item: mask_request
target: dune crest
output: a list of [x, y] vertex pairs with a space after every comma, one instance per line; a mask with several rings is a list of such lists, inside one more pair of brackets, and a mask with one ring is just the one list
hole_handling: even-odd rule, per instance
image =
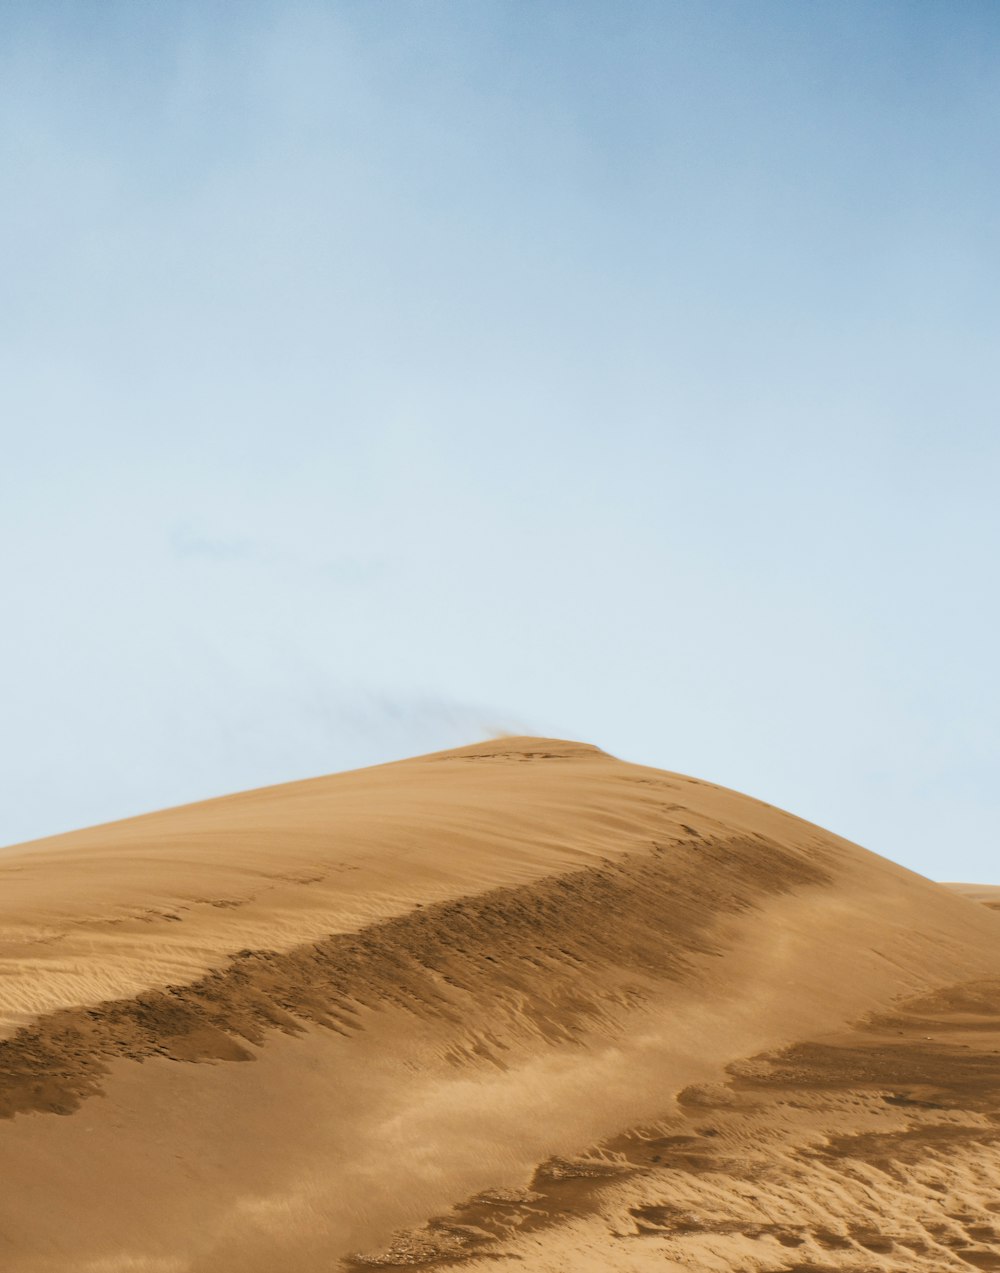
[[[1000, 1267], [981, 1217], [967, 1222], [983, 1241], [864, 1244], [855, 1198], [798, 1224], [778, 1195], [818, 1184], [795, 1165], [817, 1138], [888, 1136], [885, 1162], [928, 1160], [942, 1144], [967, 1146], [976, 1180], [994, 1171], [989, 1103], [1000, 1054], [987, 1048], [1000, 1016], [1000, 919], [988, 909], [773, 807], [698, 780], [624, 763], [585, 743], [506, 737], [385, 766], [236, 795], [3, 850], [0, 858], [0, 1236], [12, 1273], [124, 1269], [216, 1273], [468, 1262], [470, 1269], [511, 1254], [539, 1269], [690, 1267], [782, 1270], [775, 1256], [802, 1247], [813, 1261], [797, 1268], [897, 1268], [892, 1252], [906, 1248], [913, 1267]], [[746, 1219], [746, 1171], [718, 1167], [751, 1138], [771, 1146], [788, 1179], [775, 1179], [771, 1220]], [[837, 1162], [870, 1163], [870, 1140], [864, 1149]], [[42, 1203], [58, 1197], [58, 1219]]]

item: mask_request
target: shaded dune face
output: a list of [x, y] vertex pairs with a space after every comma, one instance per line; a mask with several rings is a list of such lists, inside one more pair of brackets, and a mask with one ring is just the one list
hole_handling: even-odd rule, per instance
[[[848, 1232], [869, 1222], [831, 1211], [809, 1223], [848, 1245], [801, 1240], [813, 1263], [773, 1262], [799, 1240], [792, 1219], [740, 1221], [745, 1174], [708, 1198], [697, 1191], [750, 1136], [792, 1163], [813, 1137], [890, 1136], [912, 1156], [920, 1092], [943, 1081], [917, 1045], [911, 999], [947, 1021], [961, 1090], [947, 1110], [980, 1101], [972, 1127], [992, 1126], [994, 984], [1000, 985], [1000, 918], [991, 911], [770, 806], [696, 780], [622, 763], [587, 745], [541, 739], [506, 739], [411, 761], [222, 799], [2, 851], [0, 863], [0, 1268], [36, 1273], [66, 1270], [262, 1271], [494, 1261], [507, 1254], [539, 1268], [684, 1267], [686, 1249], [710, 1268], [897, 1268]], [[988, 1136], [956, 1134], [949, 1143], [983, 1155], [977, 1180], [995, 1170]], [[936, 1247], [985, 1268], [990, 1244]], [[663, 1171], [701, 1218], [657, 1194]], [[954, 1032], [955, 1015], [980, 1021], [974, 1047]], [[862, 1020], [880, 1039], [874, 1061], [857, 1034]], [[924, 1138], [935, 1154], [947, 1138], [934, 1129]]]

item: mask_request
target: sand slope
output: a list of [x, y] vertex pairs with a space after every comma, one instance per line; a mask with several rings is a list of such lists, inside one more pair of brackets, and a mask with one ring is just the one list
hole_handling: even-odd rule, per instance
[[[620, 762], [589, 746], [546, 739], [507, 739], [404, 762], [212, 801], [0, 851], [0, 1268], [18, 1273], [289, 1271], [459, 1262], [492, 1267], [499, 1254], [538, 1268], [903, 1268], [852, 1234], [876, 1229], [867, 1192], [831, 1184], [819, 1218], [801, 1203], [807, 1148], [857, 1135], [902, 1136], [906, 1154], [923, 1153], [923, 1098], [955, 1065], [925, 1054], [928, 1011], [965, 1059], [957, 1092], [929, 1103], [966, 1131], [956, 1140], [980, 1191], [998, 1182], [989, 1132], [999, 1051], [990, 1050], [1000, 982], [1000, 916], [773, 807], [699, 781]], [[746, 1220], [743, 1166], [727, 1185], [712, 1154], [735, 1159], [732, 1143], [789, 1166], [769, 1205], [777, 1220]], [[984, 1220], [979, 1237], [907, 1250], [912, 1268], [992, 1267]], [[915, 1184], [880, 1175], [876, 1192], [906, 1194], [914, 1211]], [[833, 1236], [825, 1247], [798, 1232], [805, 1225]], [[812, 1039], [815, 1052], [778, 1054]], [[800, 1245], [813, 1262], [785, 1258]]]
[[982, 885], [959, 883], [948, 883], [947, 887], [970, 900], [978, 902], [992, 909], [1000, 910], [1000, 885]]

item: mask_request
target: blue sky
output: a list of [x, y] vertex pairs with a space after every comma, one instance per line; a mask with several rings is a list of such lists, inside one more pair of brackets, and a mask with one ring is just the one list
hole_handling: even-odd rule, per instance
[[720, 781], [786, 807], [932, 876], [1000, 881], [997, 630], [1000, 276], [1000, 13], [993, 3], [675, 3], [57, 4], [42, 0], [0, 12], [1, 253], [0, 430], [2, 800], [0, 842], [11, 842], [223, 792], [446, 747], [501, 729], [584, 738], [624, 757]]

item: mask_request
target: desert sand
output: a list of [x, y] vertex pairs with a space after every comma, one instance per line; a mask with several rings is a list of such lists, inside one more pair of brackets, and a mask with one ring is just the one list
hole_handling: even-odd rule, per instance
[[971, 900], [979, 902], [993, 909], [1000, 910], [1000, 885], [980, 885], [960, 883], [948, 883], [948, 887]]
[[0, 851], [0, 1264], [4, 1273], [309, 1273], [397, 1266], [492, 1271], [502, 1262], [539, 1272], [685, 1270], [754, 1273], [876, 1273], [1000, 1268], [1000, 889], [935, 884], [790, 814], [703, 781], [622, 762], [584, 743], [513, 737], [374, 768], [217, 799]]

